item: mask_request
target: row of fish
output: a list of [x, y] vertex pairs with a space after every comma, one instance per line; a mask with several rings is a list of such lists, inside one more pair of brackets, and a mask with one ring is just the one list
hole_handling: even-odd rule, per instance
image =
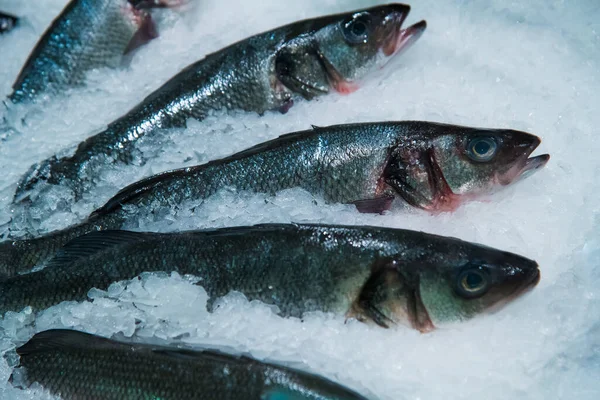
[[[224, 188], [272, 195], [284, 189], [301, 188], [329, 203], [354, 204], [359, 212], [382, 213], [390, 209], [415, 208], [434, 213], [453, 211], [465, 202], [486, 196], [546, 165], [549, 155], [530, 157], [540, 143], [539, 137], [517, 130], [475, 128], [421, 121], [389, 121], [329, 126], [291, 133], [230, 156], [201, 165], [169, 171], [130, 184], [77, 225], [41, 235], [32, 231], [27, 238], [8, 237], [0, 246], [0, 314], [30, 307], [35, 313], [65, 301], [84, 301], [91, 288], [107, 289], [112, 282], [132, 279], [144, 272], [176, 272], [198, 276], [209, 297], [208, 308], [219, 298], [233, 291], [274, 306], [281, 316], [301, 317], [305, 312], [322, 311], [386, 328], [402, 324], [425, 333], [443, 324], [464, 321], [511, 300], [536, 285], [541, 276], [536, 262], [518, 255], [457, 239], [401, 229], [315, 224], [274, 224], [172, 233], [136, 232], [119, 230], [151, 215], [158, 219], [168, 211], [202, 207], [203, 201]], [[297, 22], [242, 40], [187, 67], [108, 127], [80, 144], [70, 157], [54, 156], [32, 167], [17, 187], [13, 204], [26, 210], [45, 201], [45, 192], [58, 185], [71, 192], [75, 201], [98, 184], [98, 176], [111, 164], [131, 164], [139, 140], [170, 128], [184, 128], [189, 118], [200, 120], [221, 110], [242, 110], [261, 114], [271, 111], [288, 112], [298, 98], [307, 100], [332, 92], [353, 93], [364, 78], [416, 41], [426, 28], [425, 20], [403, 29], [410, 6], [391, 4]], [[16, 351], [22, 359], [12, 378], [14, 385], [28, 388], [34, 381], [63, 398], [206, 398], [283, 399], [361, 399], [360, 395], [327, 380], [300, 371], [227, 354], [115, 342], [72, 331], [49, 331], [40, 333]], [[37, 102], [41, 93], [56, 95], [71, 87], [84, 84], [86, 73], [94, 68], [119, 66], [126, 54], [158, 35], [148, 9], [180, 5], [181, 1], [72, 0], [42, 37], [16, 80], [9, 103]], [[15, 133], [3, 145], [20, 138]]]

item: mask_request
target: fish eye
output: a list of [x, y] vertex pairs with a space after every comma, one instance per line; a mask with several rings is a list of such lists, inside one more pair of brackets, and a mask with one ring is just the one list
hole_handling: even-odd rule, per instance
[[495, 155], [497, 151], [498, 146], [495, 140], [491, 138], [485, 137], [478, 137], [469, 141], [467, 148], [467, 154], [473, 161], [482, 162], [486, 162], [491, 160]]
[[342, 24], [342, 28], [345, 39], [350, 43], [355, 44], [366, 43], [368, 39], [369, 33], [370, 18], [369, 18], [368, 14], [363, 13], [355, 15], [350, 19], [346, 21]]
[[485, 294], [489, 287], [488, 277], [481, 271], [476, 269], [470, 269], [460, 273], [457, 278], [456, 291], [460, 296], [467, 298], [474, 298], [479, 297]]

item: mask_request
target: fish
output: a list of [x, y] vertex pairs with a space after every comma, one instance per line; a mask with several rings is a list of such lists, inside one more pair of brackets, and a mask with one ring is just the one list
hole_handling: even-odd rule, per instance
[[118, 400], [139, 399], [187, 399], [292, 400], [367, 400], [363, 396], [337, 383], [318, 375], [285, 366], [259, 360], [243, 355], [232, 354], [216, 350], [201, 350], [161, 345], [118, 341], [74, 330], [53, 329], [37, 333], [26, 343], [16, 349], [21, 361], [10, 377], [13, 386], [26, 389], [36, 382], [52, 394], [69, 400], [88, 399]]
[[165, 172], [142, 180], [123, 189], [80, 224], [28, 239], [8, 239], [0, 243], [0, 274], [4, 277], [26, 272], [47, 260], [68, 241], [91, 231], [120, 229], [126, 221], [130, 226], [143, 215], [157, 214], [192, 201], [194, 207], [201, 207], [201, 202], [225, 187], [240, 191], [273, 194], [288, 188], [302, 188], [329, 203], [354, 204], [360, 212], [382, 213], [391, 208], [393, 202], [434, 213], [453, 211], [463, 203], [491, 193], [543, 167], [549, 159], [549, 154], [529, 157], [542, 141], [537, 136], [516, 130], [475, 128], [420, 121], [401, 121], [348, 124], [320, 127], [288, 134], [228, 157], [201, 165]]
[[[41, 37], [27, 59], [13, 85], [13, 91], [8, 97], [11, 103], [16, 104], [33, 102], [42, 95], [52, 96], [63, 93], [68, 89], [82, 85], [85, 81], [87, 73], [94, 69], [106, 67], [115, 68], [122, 64], [123, 56], [158, 36], [157, 30], [151, 16], [145, 8], [138, 8], [140, 0], [71, 0], [54, 20]], [[169, 0], [160, 0], [156, 4], [169, 5]]]
[[18, 22], [18, 18], [12, 15], [1, 12], [0, 13], [0, 34], [6, 33], [10, 31], [15, 27], [17, 26]]
[[45, 190], [60, 184], [77, 200], [85, 192], [95, 187], [98, 176], [107, 165], [116, 164], [146, 163], [148, 159], [136, 159], [135, 145], [138, 141], [163, 129], [184, 128], [190, 118], [200, 121], [212, 113], [224, 110], [237, 110], [262, 114], [268, 111], [288, 112], [296, 99], [303, 98], [308, 100], [332, 92], [347, 94], [357, 90], [361, 81], [373, 71], [377, 71], [395, 55], [405, 50], [420, 37], [426, 27], [426, 22], [422, 21], [405, 29], [402, 25], [410, 10], [409, 6], [401, 4], [390, 4], [345, 13], [304, 20], [250, 37], [209, 55], [185, 68], [148, 96], [126, 114], [108, 125], [106, 129], [79, 144], [73, 154], [66, 157], [53, 156], [31, 167], [18, 184], [14, 199], [15, 204], [35, 205], [44, 201]]
[[44, 269], [0, 282], [0, 312], [20, 311], [26, 307], [39, 311], [65, 301], [85, 301], [91, 288], [106, 290], [111, 283], [134, 278], [144, 272], [174, 272], [196, 276], [208, 295], [207, 310], [212, 311], [216, 300], [233, 291], [241, 292], [250, 300], [257, 300], [276, 307], [280, 316], [301, 318], [305, 313], [318, 311], [338, 315], [383, 327], [403, 325], [426, 333], [441, 325], [466, 321], [492, 308], [497, 309], [534, 286], [540, 279], [538, 263], [522, 256], [453, 238], [407, 230], [376, 227], [315, 224], [265, 224], [258, 225], [174, 233], [159, 233], [120, 231], [94, 231], [69, 242]]

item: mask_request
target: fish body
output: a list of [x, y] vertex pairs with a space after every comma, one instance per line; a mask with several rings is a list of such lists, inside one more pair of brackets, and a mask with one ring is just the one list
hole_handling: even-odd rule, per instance
[[[0, 312], [18, 311], [28, 306], [39, 311], [63, 301], [84, 301], [91, 288], [107, 289], [114, 281], [132, 279], [143, 272], [175, 272], [197, 276], [209, 296], [209, 311], [216, 299], [233, 291], [241, 292], [250, 300], [257, 300], [276, 306], [282, 316], [301, 317], [305, 312], [319, 311], [354, 317], [381, 325], [404, 324], [423, 331], [431, 330], [435, 324], [465, 320], [537, 283], [539, 273], [535, 262], [514, 254], [455, 239], [413, 231], [387, 228], [305, 224], [271, 224], [166, 234], [119, 231], [94, 232], [76, 239], [63, 248], [47, 267], [39, 271], [15, 277], [0, 283]], [[460, 289], [461, 278], [472, 272], [479, 279], [485, 280], [486, 290], [476, 296], [465, 295]]]
[[367, 73], [379, 68], [395, 54], [406, 48], [419, 37], [426, 27], [424, 21], [406, 29], [400, 28], [411, 7], [400, 4], [393, 4], [337, 15], [332, 15], [294, 23], [246, 39], [210, 55], [184, 69], [123, 116], [110, 124], [105, 130], [80, 143], [72, 156], [61, 158], [53, 157], [33, 166], [20, 182], [15, 195], [15, 202], [27, 201], [31, 203], [44, 197], [39, 191], [48, 185], [60, 184], [71, 190], [76, 198], [95, 185], [94, 180], [105, 165], [113, 163], [130, 163], [134, 157], [136, 144], [139, 139], [166, 128], [185, 127], [188, 119], [202, 120], [211, 112], [223, 110], [241, 110], [262, 114], [270, 109], [287, 112], [297, 97], [309, 99], [333, 91], [350, 92]]
[[84, 83], [86, 75], [93, 69], [107, 67], [117, 67], [122, 64], [124, 54], [156, 36], [156, 30], [148, 13], [133, 6], [126, 0], [71, 0], [42, 36], [29, 56], [13, 86], [13, 92], [9, 97], [13, 104], [33, 101], [41, 95], [55, 95]]
[[261, 361], [245, 356], [233, 355], [211, 350], [194, 350], [136, 343], [124, 343], [72, 330], [51, 330], [38, 333], [29, 341], [17, 349], [21, 366], [12, 374], [11, 381], [19, 387], [26, 388], [36, 382], [51, 393], [70, 400], [89, 399], [117, 400], [140, 399], [266, 400], [292, 399], [297, 400], [366, 400], [363, 396], [325, 378], [292, 368]]
[[0, 34], [6, 33], [10, 31], [16, 26], [18, 22], [18, 18], [9, 14], [4, 13], [0, 12]]
[[191, 201], [197, 206], [217, 191], [227, 187], [242, 191], [274, 194], [288, 188], [302, 188], [330, 203], [354, 203], [361, 212], [382, 212], [389, 209], [393, 200], [433, 212], [450, 211], [475, 196], [495, 190], [544, 165], [549, 155], [527, 158], [540, 142], [539, 138], [524, 132], [509, 130], [473, 128], [416, 121], [338, 125], [289, 134], [220, 160], [197, 166], [166, 172], [135, 183], [124, 189], [81, 224], [32, 239], [0, 242], [0, 271], [6, 276], [27, 272], [34, 266], [45, 261], [67, 242], [87, 232], [121, 228], [125, 222], [135, 221], [141, 215], [156, 214]]

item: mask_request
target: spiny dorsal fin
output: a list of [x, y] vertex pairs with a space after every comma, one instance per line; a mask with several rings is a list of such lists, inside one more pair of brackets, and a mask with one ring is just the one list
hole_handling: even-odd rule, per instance
[[61, 248], [53, 258], [49, 260], [46, 266], [51, 267], [64, 266], [72, 263], [76, 260], [87, 257], [113, 247], [129, 243], [142, 241], [153, 237], [160, 236], [160, 234], [152, 233], [143, 233], [120, 230], [107, 230], [105, 231], [94, 231], [74, 239]]
[[41, 332], [36, 334], [26, 343], [16, 350], [18, 355], [24, 356], [52, 350], [77, 349], [108, 349], [117, 348], [123, 344], [101, 337], [78, 331], [72, 330], [54, 329]]

